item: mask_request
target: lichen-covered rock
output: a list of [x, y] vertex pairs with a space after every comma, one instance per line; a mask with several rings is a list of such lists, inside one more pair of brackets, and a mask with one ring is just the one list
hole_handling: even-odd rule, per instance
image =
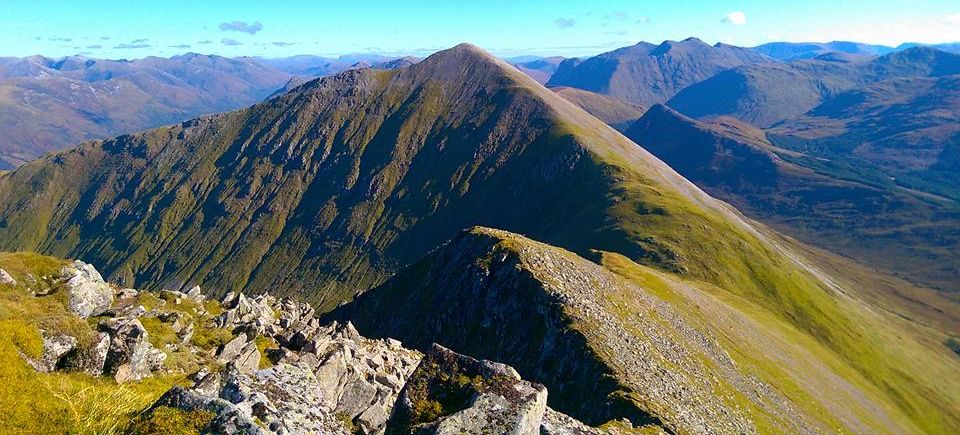
[[237, 294], [230, 293], [221, 301], [224, 310], [214, 321], [214, 325], [221, 328], [233, 329], [243, 327], [248, 330], [250, 334], [265, 334], [277, 321], [273, 307], [275, 300], [272, 296], [264, 294], [252, 299], [241, 293]]
[[214, 417], [203, 430], [207, 433], [259, 435], [267, 433], [249, 416], [245, 414], [235, 405], [221, 398], [186, 389], [180, 386], [175, 386], [158, 399], [145, 414], [150, 416], [158, 407], [168, 407], [188, 411], [205, 410], [213, 413]]
[[114, 292], [112, 287], [104, 281], [101, 275], [92, 265], [77, 260], [61, 269], [61, 277], [66, 280], [67, 304], [69, 311], [82, 318], [103, 314], [112, 305]]
[[25, 356], [26, 361], [38, 372], [50, 372], [56, 369], [61, 358], [75, 348], [77, 344], [77, 338], [63, 334], [49, 334], [42, 332], [43, 344], [43, 350], [39, 359], [33, 359]]
[[13, 286], [17, 286], [17, 281], [6, 271], [4, 269], [0, 269], [0, 284], [4, 284]]
[[[205, 429], [205, 433], [240, 433], [251, 434], [270, 433], [293, 434], [307, 433], [318, 434], [349, 434], [328, 404], [330, 400], [324, 396], [314, 375], [300, 367], [284, 364], [251, 373], [243, 373], [230, 363], [223, 373], [210, 373], [199, 380], [194, 388], [189, 390], [176, 387], [165, 393], [151, 409], [155, 409], [159, 406], [167, 406], [189, 411], [203, 409], [214, 413], [215, 417]], [[256, 423], [261, 421], [263, 428]]]
[[542, 385], [523, 381], [514, 369], [506, 365], [464, 356], [434, 344], [424, 358], [403, 389], [387, 427], [387, 433], [394, 434], [418, 433], [423, 434], [502, 434], [535, 435], [540, 433], [541, 421], [546, 410], [547, 390]]
[[99, 328], [110, 336], [110, 344], [103, 367], [103, 372], [108, 375], [112, 375], [119, 382], [135, 381], [151, 376], [151, 372], [161, 368], [166, 357], [164, 352], [153, 347], [148, 340], [148, 333], [138, 319], [124, 317], [106, 319], [100, 323]]

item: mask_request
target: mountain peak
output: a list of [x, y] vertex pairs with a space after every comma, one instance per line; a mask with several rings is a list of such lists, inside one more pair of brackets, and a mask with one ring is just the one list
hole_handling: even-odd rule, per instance
[[447, 59], [469, 60], [470, 59], [486, 61], [491, 61], [495, 63], [503, 63], [499, 59], [476, 45], [469, 43], [462, 43], [445, 50], [440, 51], [428, 57], [426, 60]]
[[711, 48], [712, 47], [696, 37], [690, 37], [678, 42], [678, 41], [667, 40], [663, 42], [649, 53], [652, 55], [661, 55], [666, 54], [676, 49], [684, 48], [693, 49]]

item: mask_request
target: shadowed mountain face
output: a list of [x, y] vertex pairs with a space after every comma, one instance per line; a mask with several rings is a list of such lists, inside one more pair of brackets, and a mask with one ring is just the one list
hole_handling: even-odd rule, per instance
[[[306, 83], [288, 93], [240, 111], [199, 118], [182, 124], [90, 143], [24, 165], [0, 177], [0, 249], [39, 251], [97, 263], [111, 280], [125, 284], [150, 283], [155, 288], [182, 288], [198, 284], [214, 295], [233, 290], [302, 296], [320, 302], [323, 311], [378, 284], [474, 224], [503, 228], [600, 261], [617, 258], [621, 274], [637, 281], [659, 276], [672, 282], [652, 287], [696, 285], [698, 308], [716, 297], [763, 318], [764, 340], [810, 345], [813, 353], [791, 359], [832, 367], [838, 374], [819, 384], [808, 384], [804, 375], [777, 386], [827, 427], [874, 428], [960, 428], [954, 359], [942, 345], [911, 339], [915, 332], [861, 304], [850, 287], [809, 264], [793, 247], [767, 228], [747, 222], [730, 206], [714, 199], [615, 130], [503, 62], [470, 45], [461, 45], [396, 71], [360, 69]], [[602, 318], [637, 326], [644, 308], [633, 289], [622, 299], [599, 301]], [[830, 402], [815, 405], [796, 389], [812, 392], [826, 388], [865, 392], [835, 399], [840, 404], [863, 397], [859, 410], [834, 418]], [[586, 341], [594, 353], [611, 352], [630, 335], [609, 333]], [[724, 420], [724, 427], [740, 432], [742, 419], [699, 407], [707, 413], [696, 421]], [[728, 331], [746, 331], [731, 307], [733, 320], [713, 332], [719, 340], [739, 342]], [[778, 362], [756, 366], [769, 379], [785, 379]], [[567, 267], [552, 267], [538, 280], [563, 282]], [[730, 355], [765, 355], [771, 346], [738, 348]], [[767, 427], [779, 427], [790, 418], [773, 417]], [[680, 388], [669, 394], [695, 400]], [[703, 360], [680, 355], [695, 366]], [[727, 368], [730, 357], [716, 353]]]
[[889, 79], [913, 77], [939, 77], [960, 73], [960, 56], [932, 48], [920, 47], [889, 54], [872, 60], [852, 59], [829, 55], [814, 59], [784, 63], [772, 63], [746, 66], [728, 70], [684, 89], [668, 101], [668, 105], [686, 115], [696, 118], [730, 116], [761, 127], [767, 127], [784, 120], [796, 118], [838, 94], [865, 85]]
[[607, 95], [646, 107], [666, 101], [683, 88], [708, 78], [721, 71], [738, 66], [771, 62], [769, 58], [748, 49], [720, 44], [711, 47], [694, 37], [680, 42], [666, 41], [657, 46], [643, 42], [633, 46], [623, 48], [587, 59], [568, 59], [563, 62], [548, 82], [548, 86], [569, 86]]
[[[896, 187], [891, 183], [857, 178], [828, 167], [817, 154], [802, 154], [817, 151], [811, 147], [792, 151], [774, 146], [763, 132], [731, 118], [721, 118], [705, 123], [688, 118], [666, 107], [657, 105], [650, 109], [645, 116], [625, 131], [626, 135], [714, 196], [723, 199], [753, 217], [807, 242], [832, 250], [924, 283], [948, 290], [947, 295], [955, 299], [959, 296], [953, 290], [960, 288], [960, 261], [954, 253], [960, 248], [960, 207], [953, 201], [933, 200], [927, 196]], [[874, 122], [869, 125], [900, 125], [909, 130], [917, 129], [901, 122]], [[803, 130], [810, 134], [829, 131], [825, 126]], [[937, 119], [921, 113], [923, 119]], [[923, 88], [912, 82], [911, 89]], [[876, 112], [891, 113], [884, 109]]]
[[59, 150], [82, 141], [106, 137], [180, 121], [206, 113], [235, 109], [261, 100], [279, 87], [291, 77], [287, 74], [259, 64], [248, 58], [229, 59], [216, 56], [187, 54], [170, 58], [150, 57], [133, 61], [98, 60], [76, 57], [54, 60], [40, 57], [0, 59], [0, 169], [14, 167], [50, 151]]

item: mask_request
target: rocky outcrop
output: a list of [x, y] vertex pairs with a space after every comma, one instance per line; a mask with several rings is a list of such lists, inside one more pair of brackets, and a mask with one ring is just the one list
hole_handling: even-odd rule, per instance
[[112, 305], [114, 292], [112, 287], [104, 281], [99, 272], [92, 265], [76, 260], [69, 265], [62, 268], [61, 277], [66, 280], [67, 296], [67, 306], [70, 311], [81, 318], [86, 318], [104, 313]]
[[[368, 434], [399, 433], [494, 433], [537, 434], [544, 423], [558, 434], [601, 433], [576, 431], [588, 427], [571, 418], [547, 420], [547, 416], [562, 415], [546, 408], [547, 390], [542, 385], [526, 382], [509, 366], [488, 361], [478, 361], [438, 346], [434, 347], [425, 360], [420, 352], [405, 348], [397, 339], [366, 339], [348, 322], [317, 326], [310, 305], [290, 300], [282, 300], [270, 307], [277, 315], [273, 323], [265, 323], [266, 317], [258, 315], [247, 316], [235, 311], [251, 312], [250, 305], [243, 301], [224, 311], [217, 319], [244, 319], [229, 322], [238, 331], [273, 330], [273, 339], [284, 344], [268, 350], [267, 355], [276, 365], [258, 370], [243, 359], [244, 352], [257, 339], [241, 333], [218, 350], [216, 358], [227, 365], [219, 372], [202, 371], [193, 376], [194, 384], [191, 388], [176, 387], [167, 392], [151, 409], [166, 406], [188, 411], [205, 410], [215, 414], [205, 430], [216, 433], [281, 433]], [[451, 408], [442, 402], [455, 394], [456, 407]], [[242, 300], [237, 294], [231, 300]]]
[[538, 435], [546, 407], [547, 391], [543, 385], [523, 381], [514, 369], [503, 364], [477, 360], [451, 351], [434, 343], [402, 391], [387, 428], [387, 433], [394, 434], [416, 433], [421, 434], [501, 434]]
[[167, 356], [164, 352], [153, 347], [148, 339], [148, 332], [137, 318], [122, 317], [107, 319], [100, 323], [99, 329], [110, 336], [110, 341], [104, 362], [103, 372], [114, 377], [119, 382], [135, 381], [151, 376], [151, 372], [160, 368]]
[[251, 299], [241, 293], [237, 294], [230, 293], [221, 300], [221, 304], [224, 309], [223, 313], [214, 320], [214, 325], [221, 328], [234, 329], [242, 326], [248, 330], [250, 335], [262, 334], [273, 331], [266, 330], [277, 322], [273, 307], [275, 300], [272, 296], [264, 294]]
[[[546, 408], [547, 389], [542, 385], [524, 381], [514, 369], [506, 365], [461, 355], [435, 344], [426, 356], [391, 338], [372, 339], [362, 336], [350, 321], [321, 324], [311, 304], [287, 298], [279, 300], [265, 294], [251, 298], [241, 293], [225, 296], [222, 307], [207, 302], [197, 286], [184, 293], [179, 291], [142, 292], [128, 288], [115, 290], [98, 279], [94, 268], [75, 262], [64, 274], [72, 285], [51, 287], [56, 291], [96, 296], [75, 305], [83, 310], [65, 310], [78, 317], [98, 312], [95, 330], [64, 332], [42, 331], [43, 351], [37, 359], [21, 356], [39, 372], [68, 371], [113, 377], [118, 383], [135, 382], [160, 372], [188, 374], [192, 387], [173, 386], [137, 420], [154, 418], [156, 410], [202, 411], [203, 433], [287, 434], [306, 433], [339, 434], [431, 433], [448, 434], [535, 434], [548, 429], [558, 433], [598, 433], [576, 431], [587, 426]], [[105, 309], [93, 288], [102, 284], [112, 291]], [[190, 337], [201, 330], [205, 337], [195, 342]], [[53, 278], [52, 284], [63, 284], [63, 278]]]

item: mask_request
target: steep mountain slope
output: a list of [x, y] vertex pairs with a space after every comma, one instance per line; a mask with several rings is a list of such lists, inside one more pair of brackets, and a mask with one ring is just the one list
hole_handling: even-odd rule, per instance
[[548, 86], [569, 86], [607, 95], [646, 107], [666, 101], [683, 88], [703, 80], [721, 71], [738, 66], [771, 62], [769, 58], [744, 48], [720, 44], [710, 46], [695, 38], [690, 38], [683, 41], [666, 41], [657, 46], [643, 42], [584, 60], [578, 59], [568, 59], [563, 62], [548, 82]]
[[176, 126], [94, 143], [26, 166], [2, 178], [2, 244], [96, 259], [114, 279], [180, 286], [193, 281], [224, 290], [249, 286], [286, 288], [285, 293], [307, 291], [330, 305], [357, 290], [374, 284], [464, 227], [480, 223], [520, 230], [581, 252], [600, 246], [664, 268], [706, 276], [718, 259], [697, 254], [704, 242], [675, 237], [683, 231], [680, 222], [727, 227], [738, 218], [610, 128], [495, 58], [467, 45], [431, 57], [428, 61], [394, 72], [361, 69], [303, 85], [296, 91], [246, 110], [199, 119]]
[[330, 309], [356, 292], [370, 289], [463, 229], [477, 224], [508, 229], [588, 257], [596, 250], [618, 254], [626, 261], [684, 277], [717, 297], [746, 301], [772, 324], [787, 327], [798, 340], [815, 344], [828, 364], [841, 366], [842, 378], [867, 386], [900, 425], [955, 429], [960, 425], [956, 380], [947, 375], [958, 363], [939, 340], [920, 341], [844, 301], [844, 290], [764, 228], [744, 220], [735, 210], [709, 196], [621, 134], [503, 62], [470, 45], [461, 45], [398, 71], [361, 69], [310, 82], [287, 94], [243, 110], [88, 144], [29, 163], [0, 177], [0, 249], [29, 249], [97, 262], [114, 282], [178, 288], [199, 283], [216, 295], [242, 289], [269, 289], [276, 295], [302, 294]]
[[686, 88], [669, 100], [668, 105], [686, 115], [696, 118], [731, 116], [760, 127], [767, 127], [784, 120], [798, 117], [830, 98], [857, 87], [889, 79], [912, 77], [939, 77], [960, 73], [960, 56], [932, 48], [918, 47], [890, 54], [868, 61], [826, 55], [814, 59], [783, 63], [751, 65], [725, 71]]
[[[960, 297], [954, 290], [960, 288], [960, 259], [954, 254], [960, 247], [960, 206], [950, 201], [939, 201], [893, 186], [853, 180], [838, 173], [832, 174], [823, 168], [824, 163], [815, 157], [775, 147], [763, 132], [732, 119], [720, 118], [708, 124], [688, 118], [664, 106], [657, 105], [650, 109], [645, 116], [625, 131], [626, 135], [712, 195], [729, 202], [752, 217], [803, 240], [924, 283], [945, 289], [952, 298]], [[899, 125], [885, 120], [872, 125]]]
[[180, 121], [206, 113], [235, 109], [259, 101], [281, 86], [290, 76], [285, 73], [259, 64], [248, 58], [231, 59], [215, 56], [188, 54], [167, 59], [150, 57], [133, 61], [116, 61], [72, 57], [58, 60], [36, 57], [21, 59], [7, 59], [0, 63], [0, 126], [0, 168], [11, 168], [51, 151], [59, 150], [82, 141], [103, 138]]
[[868, 173], [877, 173], [877, 177], [902, 186], [948, 197], [960, 202], [960, 108], [960, 74], [936, 78], [913, 78], [890, 80], [846, 92], [824, 102], [801, 117], [787, 121], [769, 131], [775, 142], [791, 149], [819, 157], [845, 162]]
[[[902, 428], [875, 389], [819, 353], [823, 348], [761, 316], [756, 317], [739, 301], [714, 297], [694, 284], [668, 278], [612, 253], [598, 253], [605, 268], [560, 249], [500, 230], [473, 227], [385, 283], [335, 311], [330, 317], [352, 320], [362, 333], [381, 337], [392, 336], [425, 350], [434, 341], [475, 356], [508, 362], [526, 377], [543, 383], [551, 390], [550, 406], [596, 425], [625, 418], [635, 425], [658, 425], [674, 433], [738, 432], [828, 432], [836, 430], [895, 432], [914, 429]], [[870, 316], [859, 303], [841, 297], [836, 300], [851, 317]], [[739, 332], [730, 337], [730, 327]]]
[[815, 43], [773, 42], [750, 48], [752, 50], [775, 59], [786, 61], [814, 58], [827, 53], [843, 53], [866, 56], [876, 56], [888, 54], [895, 51], [894, 48], [885, 46], [846, 41], [833, 41], [826, 43]]
[[590, 114], [611, 126], [621, 131], [641, 117], [644, 112], [644, 108], [618, 99], [584, 90], [570, 87], [552, 87], [550, 89], [567, 100], [577, 105]]

